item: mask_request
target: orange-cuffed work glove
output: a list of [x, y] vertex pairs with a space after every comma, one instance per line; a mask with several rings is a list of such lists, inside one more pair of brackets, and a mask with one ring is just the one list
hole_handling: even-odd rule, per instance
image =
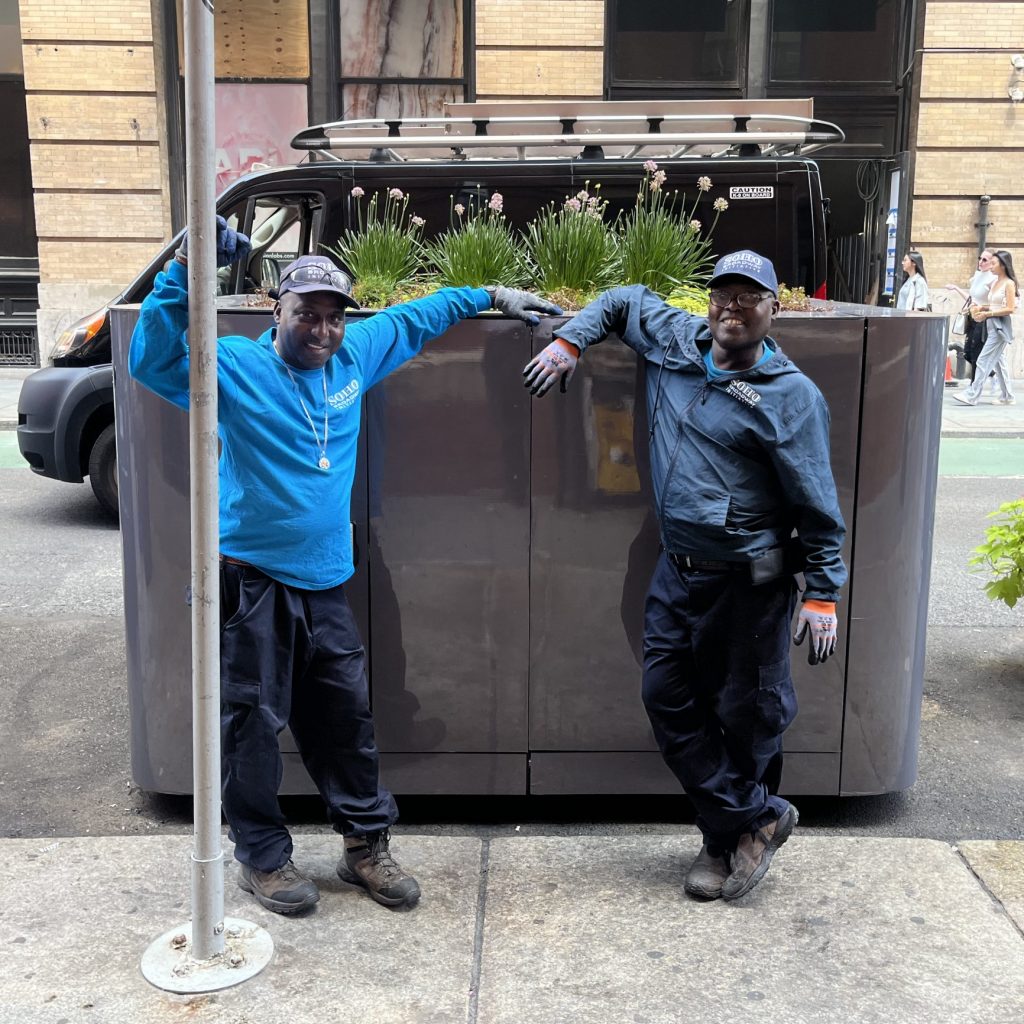
[[837, 623], [836, 606], [834, 602], [811, 600], [804, 600], [798, 616], [797, 627], [793, 638], [796, 645], [801, 645], [809, 629], [811, 636], [808, 652], [808, 663], [812, 666], [825, 661], [834, 654], [837, 643]]
[[530, 391], [531, 395], [542, 397], [557, 381], [560, 385], [560, 391], [565, 394], [569, 382], [576, 368], [580, 351], [575, 345], [561, 338], [555, 338], [544, 350], [531, 360], [523, 370], [524, 384]]

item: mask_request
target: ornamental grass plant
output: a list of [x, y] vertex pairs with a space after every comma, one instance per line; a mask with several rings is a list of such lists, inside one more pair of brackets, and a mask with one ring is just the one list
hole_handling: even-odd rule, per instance
[[[694, 218], [698, 199], [688, 214], [678, 191], [667, 192], [664, 187], [667, 176], [652, 159], [644, 163], [644, 175], [633, 208], [620, 214], [615, 225], [621, 263], [620, 284], [642, 284], [665, 299], [675, 289], [705, 281], [713, 265], [710, 239], [702, 232], [702, 223]], [[715, 218], [729, 206], [725, 199], [717, 199], [714, 204]], [[711, 189], [710, 178], [700, 177], [697, 188], [701, 193]]]
[[410, 197], [397, 188], [375, 193], [363, 209], [364, 190], [356, 185], [350, 192], [351, 202], [355, 203], [357, 228], [347, 229], [334, 247], [327, 246], [328, 251], [339, 258], [354, 277], [353, 295], [362, 305], [381, 307], [395, 301], [401, 286], [406, 285], [423, 271], [422, 238], [425, 221], [409, 211]]
[[611, 227], [604, 219], [607, 203], [601, 198], [598, 184], [591, 193], [588, 181], [585, 188], [558, 206], [552, 202], [527, 226], [526, 243], [534, 271], [533, 285], [537, 290], [566, 309], [580, 309], [603, 291], [616, 284], [619, 278], [619, 260], [617, 239]]
[[441, 285], [481, 287], [491, 285], [522, 287], [531, 280], [530, 264], [521, 239], [509, 226], [503, 212], [503, 198], [500, 193], [493, 193], [484, 208], [467, 209], [461, 204], [452, 205], [451, 228], [423, 246], [423, 258], [429, 269]]

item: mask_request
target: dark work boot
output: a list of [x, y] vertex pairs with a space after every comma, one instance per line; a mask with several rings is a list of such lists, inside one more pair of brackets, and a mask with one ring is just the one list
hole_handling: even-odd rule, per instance
[[290, 859], [284, 866], [273, 872], [262, 872], [243, 864], [239, 864], [238, 885], [245, 891], [252, 894], [261, 905], [274, 912], [285, 914], [297, 912], [312, 906], [319, 900], [320, 894], [315, 884], [296, 869]]
[[727, 900], [740, 898], [756, 886], [767, 871], [774, 853], [788, 840], [798, 821], [798, 811], [792, 804], [778, 819], [741, 837], [731, 859], [733, 871], [723, 885], [722, 896]]
[[419, 901], [421, 893], [417, 880], [405, 872], [391, 856], [389, 847], [390, 835], [388, 829], [365, 835], [345, 838], [345, 856], [338, 862], [337, 873], [343, 881], [364, 887], [376, 901], [388, 907], [413, 906]]
[[711, 848], [705, 843], [687, 872], [684, 883], [684, 890], [689, 895], [708, 900], [721, 898], [722, 894], [722, 887], [731, 870], [728, 853]]

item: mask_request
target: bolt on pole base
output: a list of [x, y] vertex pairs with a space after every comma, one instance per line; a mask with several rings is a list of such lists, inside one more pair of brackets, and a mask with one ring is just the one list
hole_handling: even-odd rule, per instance
[[144, 978], [157, 988], [177, 994], [194, 994], [222, 990], [238, 984], [258, 974], [272, 959], [274, 948], [270, 933], [262, 927], [244, 920], [226, 917], [224, 921], [225, 949], [222, 953], [201, 961], [192, 958], [192, 926], [191, 922], [168, 931], [153, 942], [143, 954], [140, 967]]

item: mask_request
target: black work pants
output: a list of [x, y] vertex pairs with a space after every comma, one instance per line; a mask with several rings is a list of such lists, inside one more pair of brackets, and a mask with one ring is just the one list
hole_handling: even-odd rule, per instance
[[326, 804], [331, 825], [344, 835], [359, 835], [387, 828], [398, 818], [392, 795], [380, 787], [377, 751], [370, 709], [363, 646], [342, 586], [320, 591], [301, 590], [275, 581], [255, 568], [221, 561], [221, 710], [224, 808], [238, 860], [260, 871], [275, 871], [291, 858], [292, 844], [277, 797], [283, 771], [277, 736], [289, 725], [303, 761]]
[[663, 756], [695, 806], [705, 843], [731, 851], [741, 834], [764, 826], [784, 813], [789, 804], [777, 796], [782, 767], [782, 734], [797, 714], [790, 668], [790, 629], [797, 589], [792, 575], [754, 586], [745, 570], [679, 570], [663, 553], [654, 572], [645, 605], [643, 700]]

